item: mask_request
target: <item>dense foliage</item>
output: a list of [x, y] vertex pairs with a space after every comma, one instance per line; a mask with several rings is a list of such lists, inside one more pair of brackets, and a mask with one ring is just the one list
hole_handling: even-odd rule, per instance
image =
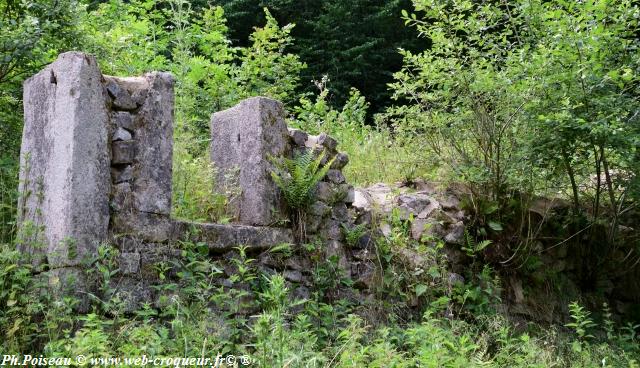
[[[150, 354], [198, 357], [203, 350], [252, 355], [260, 367], [289, 366], [374, 367], [453, 366], [638, 366], [638, 325], [617, 325], [607, 305], [593, 315], [579, 303], [570, 304], [571, 322], [544, 329], [534, 323], [517, 329], [500, 312], [501, 284], [496, 268], [521, 262], [509, 274], [528, 272], [534, 245], [528, 209], [535, 198], [546, 196], [568, 201], [572, 210], [557, 227], [559, 242], [571, 242], [586, 259], [583, 272], [586, 284], [604, 274], [639, 267], [640, 239], [637, 229], [637, 202], [640, 196], [640, 47], [638, 3], [630, 0], [543, 1], [539, 0], [492, 1], [440, 0], [349, 1], [237, 0], [182, 0], [32, 1], [0, 0], [0, 330], [3, 334], [2, 351], [56, 356], [85, 354], [89, 356]], [[162, 309], [147, 307], [127, 316], [118, 300], [98, 300], [92, 313], [81, 317], [73, 313], [73, 301], [53, 302], [14, 249], [17, 176], [22, 122], [21, 83], [64, 51], [76, 49], [95, 54], [105, 74], [132, 75], [163, 69], [176, 75], [173, 216], [202, 221], [227, 221], [226, 205], [238, 192], [213, 193], [214, 171], [206, 153], [209, 116], [249, 96], [264, 95], [284, 101], [290, 114], [288, 123], [311, 133], [328, 132], [351, 157], [344, 174], [356, 185], [423, 179], [461, 183], [469, 194], [467, 207], [473, 215], [462, 249], [473, 259], [465, 284], [447, 285], [442, 243], [430, 248], [411, 241], [407, 221], [393, 221], [391, 235], [375, 244], [380, 277], [375, 299], [358, 304], [326, 298], [330, 290], [350, 283], [340, 278], [330, 260], [315, 258], [313, 294], [303, 306], [288, 304], [289, 292], [281, 276], [263, 276], [240, 247], [237, 282], [247, 286], [230, 296], [212, 286], [221, 270], [187, 238], [182, 245], [187, 262], [179, 265], [180, 285], [167, 284], [167, 291], [180, 290]], [[94, 270], [107, 295], [118, 250], [105, 245]], [[308, 156], [295, 197], [306, 203], [318, 165]], [[257, 318], [240, 318], [228, 300], [252, 295]], [[404, 249], [414, 250], [434, 264], [429, 270], [412, 269], [401, 261]], [[221, 306], [219, 318], [211, 318], [210, 303]], [[412, 304], [421, 312], [416, 317], [401, 307]], [[304, 251], [317, 255], [319, 244], [308, 244]]]

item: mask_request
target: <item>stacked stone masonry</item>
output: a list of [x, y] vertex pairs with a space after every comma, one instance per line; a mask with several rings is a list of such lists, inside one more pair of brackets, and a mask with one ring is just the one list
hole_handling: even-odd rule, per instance
[[324, 132], [317, 136], [310, 135], [300, 130], [289, 128], [289, 135], [290, 141], [293, 146], [292, 155], [299, 155], [310, 151], [317, 157], [322, 156], [321, 164], [326, 165], [331, 163], [331, 167], [324, 178], [316, 186], [314, 196], [315, 200], [306, 211], [305, 226], [306, 234], [310, 241], [318, 241], [325, 244], [326, 258], [335, 258], [345, 277], [351, 277], [351, 267], [345, 244], [345, 232], [353, 227], [353, 216], [349, 210], [354, 198], [354, 187], [348, 184], [342, 172], [343, 168], [347, 165], [349, 160], [347, 155], [337, 151], [338, 142]]
[[[110, 243], [118, 246], [120, 272], [110, 282], [114, 293], [103, 298], [119, 298], [130, 312], [146, 302], [159, 307], [168, 296], [157, 291], [164, 281], [158, 274], [158, 264], [169, 265], [165, 276], [177, 283], [175, 263], [181, 258], [180, 241], [186, 240], [207, 245], [209, 252], [224, 270], [217, 283], [219, 287], [241, 289], [249, 286], [232, 282], [238, 245], [243, 244], [265, 274], [282, 273], [289, 284], [294, 298], [309, 298], [313, 264], [300, 245], [294, 245], [294, 255], [286, 259], [272, 254], [268, 250], [283, 243], [294, 243], [285, 202], [271, 178], [272, 158], [291, 157], [306, 152], [322, 155], [324, 164], [331, 164], [330, 169], [315, 189], [315, 202], [307, 209], [304, 227], [309, 243], [320, 244], [326, 258], [334, 262], [344, 277], [351, 277], [356, 287], [365, 291], [374, 287], [376, 276], [374, 238], [388, 235], [384, 224], [380, 231], [372, 223], [374, 216], [388, 216], [391, 207], [398, 207], [405, 217], [415, 217], [413, 238], [422, 239], [427, 235], [439, 235], [452, 245], [461, 241], [464, 217], [455, 198], [436, 199], [426, 192], [391, 194], [392, 190], [382, 185], [357, 190], [348, 183], [342, 171], [349, 161], [349, 156], [338, 151], [338, 142], [326, 134], [310, 135], [300, 130], [288, 128], [285, 122], [286, 113], [281, 103], [264, 97], [251, 98], [230, 109], [212, 114], [211, 122], [211, 158], [218, 170], [214, 182], [217, 190], [225, 192], [229, 185], [239, 185], [240, 195], [230, 203], [236, 217], [232, 225], [194, 223], [171, 218], [174, 82], [170, 74], [158, 72], [127, 78], [102, 75], [94, 57], [76, 52], [64, 53], [52, 64], [24, 83], [25, 123], [21, 155], [20, 192], [20, 249], [42, 275], [62, 293], [65, 286], [81, 299], [80, 310], [88, 309], [86, 297], [94, 286], [87, 268], [95, 267], [100, 244]], [[364, 230], [357, 240], [347, 235], [358, 226]]]
[[120, 253], [120, 272], [111, 282], [115, 291], [110, 297], [119, 296], [129, 311], [137, 308], [141, 303], [157, 301], [158, 296], [153, 286], [161, 282], [153, 268], [160, 262], [173, 263], [180, 255], [177, 243], [189, 236], [191, 240], [206, 242], [212, 254], [223, 254], [242, 244], [255, 253], [281, 243], [292, 242], [291, 230], [284, 228], [260, 227], [236, 225], [201, 224], [171, 219], [171, 183], [172, 175], [174, 80], [170, 74], [155, 72], [139, 77], [125, 78], [102, 75], [94, 57], [78, 52], [61, 54], [56, 61], [24, 83], [25, 119], [21, 158], [19, 214], [20, 236], [19, 248], [41, 276], [47, 278], [54, 291], [61, 294], [72, 293], [80, 299], [79, 310], [88, 309], [87, 292], [94, 287], [88, 271], [99, 257], [98, 249], [101, 244], [111, 243], [118, 246]]

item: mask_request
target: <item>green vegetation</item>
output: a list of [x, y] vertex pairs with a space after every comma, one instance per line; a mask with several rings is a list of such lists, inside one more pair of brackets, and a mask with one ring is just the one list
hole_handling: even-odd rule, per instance
[[283, 195], [289, 208], [293, 211], [292, 216], [292, 222], [296, 236], [301, 242], [305, 237], [305, 231], [304, 227], [305, 217], [305, 211], [311, 204], [314, 198], [316, 185], [326, 176], [334, 160], [331, 160], [323, 165], [322, 162], [327, 156], [326, 152], [321, 152], [317, 155], [312, 151], [308, 151], [297, 155], [292, 159], [284, 157], [278, 159], [273, 158], [275, 169], [271, 174], [271, 176]]
[[[336, 286], [323, 283], [321, 274], [334, 277], [330, 261], [318, 260], [313, 266], [317, 275], [311, 297], [302, 303], [291, 304], [287, 284], [281, 275], [266, 276], [259, 271], [241, 247], [234, 262], [238, 271], [232, 283], [250, 287], [226, 290], [213, 282], [223, 271], [200, 250], [202, 244], [184, 241], [181, 245], [185, 261], [168, 267], [175, 269], [179, 279], [162, 285], [166, 296], [160, 309], [147, 305], [132, 314], [125, 314], [123, 305], [117, 297], [96, 303], [91, 313], [80, 317], [72, 311], [73, 299], [54, 304], [47, 293], [39, 293], [38, 277], [32, 277], [28, 266], [16, 265], [20, 254], [3, 246], [0, 262], [0, 301], [4, 307], [0, 312], [0, 323], [4, 330], [3, 350], [5, 354], [43, 354], [51, 358], [81, 355], [88, 357], [133, 356], [199, 357], [220, 354], [250, 355], [256, 367], [463, 367], [554, 367], [637, 367], [638, 347], [637, 327], [611, 329], [605, 334], [607, 319], [595, 324], [585, 310], [576, 303], [571, 305], [575, 335], [558, 327], [543, 329], [533, 323], [516, 331], [510, 322], [495, 311], [496, 301], [489, 291], [490, 283], [475, 285], [488, 297], [476, 298], [469, 295], [471, 288], [460, 286], [460, 290], [448, 290], [438, 273], [431, 269], [428, 276], [418, 276], [423, 280], [431, 280], [428, 290], [415, 287], [415, 294], [401, 285], [384, 284], [379, 291], [394, 301], [370, 301], [358, 305], [347, 302], [329, 304], [322, 297]], [[110, 280], [117, 270], [112, 268], [119, 252], [112, 247], [102, 247], [94, 273], [103, 291], [110, 294], [115, 286]], [[391, 311], [394, 303], [402, 300], [397, 293], [407, 293], [404, 297], [418, 298], [421, 303], [432, 303], [413, 321], [400, 321], [401, 310]], [[470, 315], [472, 319], [440, 317], [442, 308]], [[258, 310], [251, 318], [242, 317], [245, 310]], [[168, 268], [158, 264], [157, 271], [161, 278]], [[402, 271], [393, 277], [417, 277]], [[217, 306], [215, 310], [209, 309], [212, 302]]]
[[[638, 321], [621, 321], [607, 304], [598, 309], [584, 300], [566, 303], [571, 320], [564, 326], [519, 321], [501, 312], [507, 285], [502, 276], [518, 275], [535, 284], [545, 274], [545, 287], [560, 294], [563, 279], [540, 266], [536, 236], [552, 228], [552, 238], [586, 261], [576, 273], [584, 287], [600, 292], [600, 281], [640, 266], [639, 203], [640, 195], [640, 7], [632, 0], [540, 1], [396, 0], [380, 4], [369, 1], [220, 0], [210, 3], [200, 0], [37, 0], [0, 0], [0, 327], [3, 353], [55, 356], [200, 356], [205, 352], [251, 356], [260, 367], [639, 367]], [[450, 281], [445, 245], [435, 240], [430, 247], [410, 239], [411, 222], [393, 217], [391, 235], [375, 243], [375, 299], [365, 300], [332, 297], [332, 290], [353, 287], [319, 251], [323, 244], [305, 244], [294, 252], [308, 252], [314, 261], [311, 294], [302, 304], [289, 303], [291, 291], [281, 275], [265, 275], [241, 246], [237, 251], [233, 289], [214, 286], [222, 271], [206, 254], [206, 246], [186, 239], [181, 245], [185, 261], [178, 265], [158, 264], [155, 269], [161, 279], [174, 267], [178, 279], [163, 286], [163, 307], [146, 306], [127, 314], [120, 299], [94, 300], [92, 312], [81, 317], [73, 311], [75, 301], [54, 302], [29, 264], [20, 263], [15, 232], [23, 81], [63, 52], [75, 49], [95, 54], [105, 74], [132, 75], [154, 70], [168, 70], [176, 76], [173, 216], [201, 221], [226, 222], [226, 206], [238, 192], [213, 193], [213, 172], [207, 153], [209, 116], [249, 96], [264, 95], [282, 100], [290, 113], [288, 124], [313, 134], [325, 132], [336, 138], [351, 160], [343, 172], [354, 185], [427, 179], [462, 185], [469, 194], [463, 204], [471, 215], [460, 250], [473, 259], [462, 280]], [[276, 177], [293, 208], [304, 208], [314, 183], [324, 175], [318, 160], [305, 157], [290, 161]], [[93, 268], [103, 295], [113, 295], [118, 250], [105, 244]], [[540, 195], [568, 202], [570, 209], [555, 223], [535, 222], [530, 210]], [[365, 229], [345, 229], [349, 245], [355, 245]], [[418, 256], [430, 266], [421, 268], [410, 262]]]
[[316, 186], [325, 176], [330, 168], [332, 161], [327, 162], [323, 166], [322, 161], [326, 158], [326, 154], [323, 152], [316, 156], [313, 152], [309, 151], [298, 155], [292, 159], [284, 158], [280, 158], [280, 161], [274, 161], [276, 168], [271, 175], [275, 183], [281, 190], [289, 207], [298, 210], [303, 210], [310, 205], [314, 197], [314, 190]]

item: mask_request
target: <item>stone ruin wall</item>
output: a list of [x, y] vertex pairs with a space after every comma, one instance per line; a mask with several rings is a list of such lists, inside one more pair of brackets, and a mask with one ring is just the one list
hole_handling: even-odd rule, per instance
[[[265, 98], [248, 99], [230, 109], [213, 114], [211, 121], [211, 161], [220, 169], [214, 181], [218, 191], [224, 192], [230, 184], [239, 186], [241, 194], [230, 203], [236, 222], [231, 225], [193, 223], [170, 218], [171, 201], [173, 110], [173, 77], [166, 73], [148, 73], [141, 77], [123, 78], [102, 75], [94, 57], [72, 51], [61, 55], [56, 61], [24, 83], [25, 120], [21, 156], [19, 215], [19, 248], [34, 267], [34, 272], [58, 295], [71, 292], [81, 301], [77, 310], [88, 311], [88, 292], [95, 292], [96, 262], [100, 244], [113, 244], [119, 249], [118, 272], [108, 283], [113, 295], [99, 295], [105, 300], [116, 296], [124, 302], [125, 310], [134, 311], [144, 302], [160, 308], [167, 296], [157, 288], [167, 281], [159, 278], [157, 264], [168, 265], [165, 276], [178, 283], [177, 268], [171, 265], [182, 257], [178, 241], [186, 239], [206, 244], [211, 255], [224, 271], [215, 282], [221, 288], [245, 290], [249, 285], [233, 283], [235, 247], [244, 244], [261, 273], [283, 273], [294, 300], [309, 298], [312, 287], [313, 260], [299, 248], [289, 257], [274, 255], [267, 249], [282, 243], [293, 243], [292, 231], [285, 227], [287, 216], [284, 203], [270, 177], [272, 168], [269, 157], [289, 156], [308, 150], [318, 153], [326, 151], [334, 160], [327, 176], [318, 184], [315, 201], [307, 211], [306, 228], [310, 242], [322, 242], [324, 257], [335, 259], [344, 276], [351, 278], [357, 293], [350, 289], [330, 291], [336, 295], [362, 300], [371, 294], [379, 278], [372, 238], [392, 235], [389, 219], [393, 213], [402, 220], [412, 219], [409, 235], [417, 242], [429, 244], [436, 240], [442, 242], [450, 273], [445, 277], [448, 282], [458, 282], [468, 261], [461, 249], [467, 215], [463, 212], [456, 192], [438, 190], [428, 183], [418, 183], [412, 188], [379, 184], [363, 189], [350, 187], [341, 171], [348, 162], [348, 156], [337, 151], [337, 142], [325, 134], [313, 136], [301, 131], [287, 128], [282, 103]], [[523, 281], [514, 274], [506, 278], [506, 294], [512, 302], [511, 312], [540, 319], [535, 298], [523, 292]], [[553, 247], [550, 252], [539, 251], [547, 269], [570, 275], [579, 259], [571, 256], [566, 247]], [[620, 287], [609, 290], [617, 297], [616, 310], [622, 314], [633, 302], [637, 283], [622, 280]], [[399, 261], [416, 270], [429, 268], [428, 260], [408, 246], [398, 250]], [[356, 224], [364, 224], [367, 230], [355, 243], [347, 245], [343, 228], [350, 228]], [[547, 322], [559, 317], [557, 311], [566, 308], [560, 300], [549, 299], [543, 317]], [[237, 181], [227, 182], [229, 170], [237, 174]], [[238, 312], [251, 313], [251, 309], [238, 308]]]
[[[176, 242], [187, 237], [193, 241], [205, 242], [213, 255], [224, 263], [233, 257], [233, 248], [241, 244], [259, 257], [261, 266], [282, 272], [289, 281], [296, 283], [294, 294], [304, 296], [308, 294], [310, 262], [303, 257], [285, 262], [276, 261], [263, 250], [282, 243], [294, 243], [291, 230], [283, 226], [287, 217], [285, 204], [270, 176], [272, 168], [269, 157], [290, 156], [305, 150], [326, 151], [335, 159], [331, 170], [317, 189], [318, 200], [311, 208], [307, 226], [309, 235], [328, 242], [327, 257], [336, 255], [345, 274], [350, 275], [351, 267], [345, 251], [341, 224], [352, 224], [352, 216], [346, 208], [354, 200], [354, 191], [340, 171], [348, 161], [348, 157], [336, 151], [337, 142], [326, 135], [310, 136], [303, 132], [287, 128], [282, 103], [261, 97], [246, 100], [231, 109], [213, 114], [211, 121], [212, 133], [211, 158], [221, 176], [213, 179], [220, 190], [226, 185], [224, 172], [236, 169], [241, 194], [231, 204], [236, 216], [233, 225], [191, 223], [171, 218], [171, 184], [172, 172], [174, 81], [170, 74], [153, 72], [140, 77], [124, 78], [102, 75], [94, 57], [78, 52], [61, 54], [56, 61], [24, 83], [25, 119], [21, 158], [19, 219], [20, 227], [20, 248], [56, 292], [68, 292], [67, 287], [81, 300], [80, 311], [88, 308], [87, 292], [93, 288], [92, 272], [100, 244], [113, 243], [119, 248], [119, 272], [112, 282], [116, 293], [132, 311], [144, 302], [158, 303], [159, 297], [152, 287], [162, 282], [153, 268], [160, 262], [171, 262], [181, 256]], [[228, 286], [231, 270], [219, 280], [221, 285]]]

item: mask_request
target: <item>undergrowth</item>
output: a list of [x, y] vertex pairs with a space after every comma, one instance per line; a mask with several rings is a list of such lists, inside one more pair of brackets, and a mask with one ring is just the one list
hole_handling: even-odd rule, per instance
[[[17, 264], [20, 255], [5, 244], [0, 253], [0, 327], [3, 332], [2, 347], [3, 354], [30, 354], [54, 357], [83, 355], [87, 357], [130, 356], [196, 357], [232, 354], [250, 356], [253, 366], [262, 367], [615, 367], [638, 367], [638, 327], [617, 328], [610, 320], [594, 321], [578, 304], [572, 305], [575, 332], [559, 327], [544, 328], [532, 323], [524, 329], [516, 330], [510, 321], [491, 307], [496, 301], [495, 296], [486, 292], [492, 276], [449, 287], [442, 281], [436, 252], [415, 249], [422, 256], [433, 260], [433, 268], [418, 273], [416, 269], [406, 276], [405, 283], [385, 284], [377, 292], [388, 295], [405, 293], [409, 299], [417, 295], [420, 300], [417, 318], [408, 318], [397, 309], [389, 308], [385, 314], [374, 317], [366, 312], [384, 300], [356, 303], [340, 300], [329, 301], [326, 296], [333, 288], [346, 286], [325, 281], [333, 279], [330, 261], [315, 258], [316, 276], [310, 297], [292, 302], [293, 286], [279, 274], [270, 275], [262, 271], [241, 246], [234, 261], [237, 272], [231, 290], [215, 285], [223, 272], [221, 266], [207, 257], [206, 244], [184, 241], [179, 244], [184, 258], [174, 266], [178, 278], [168, 279], [159, 290], [161, 306], [144, 304], [137, 311], [124, 313], [123, 301], [113, 296], [110, 280], [117, 272], [114, 261], [119, 256], [116, 247], [102, 246], [95, 270], [103, 294], [97, 294], [90, 313], [82, 316], [73, 311], [74, 301], [69, 299], [54, 302], [41, 288], [38, 277], [32, 275], [29, 266]], [[380, 245], [381, 256], [390, 261], [384, 266], [385, 278], [407, 273], [400, 268], [401, 261], [391, 261], [399, 251], [394, 244]], [[470, 296], [475, 288], [486, 294], [487, 304]], [[424, 290], [415, 283], [433, 281]], [[443, 313], [449, 303], [455, 311], [451, 314]], [[158, 267], [159, 274], [168, 268]], [[107, 299], [98, 295], [112, 295]]]

